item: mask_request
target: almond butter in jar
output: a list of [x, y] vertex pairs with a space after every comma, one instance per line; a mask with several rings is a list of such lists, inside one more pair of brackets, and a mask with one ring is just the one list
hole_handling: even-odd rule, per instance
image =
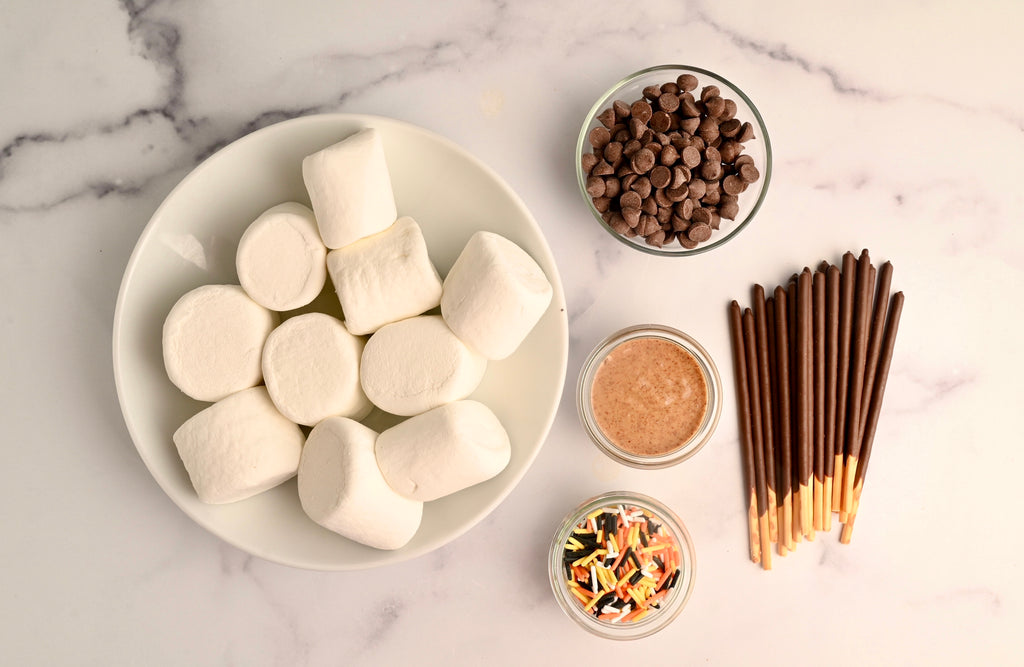
[[677, 464], [695, 454], [711, 438], [720, 417], [722, 400], [721, 380], [716, 366], [704, 348], [687, 334], [669, 327], [649, 324], [630, 327], [614, 333], [599, 344], [584, 363], [577, 388], [577, 406], [582, 424], [593, 442], [608, 455], [621, 463], [640, 468], [660, 468]]

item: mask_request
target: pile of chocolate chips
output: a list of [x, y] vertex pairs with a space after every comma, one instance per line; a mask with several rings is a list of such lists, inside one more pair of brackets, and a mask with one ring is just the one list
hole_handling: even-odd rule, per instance
[[733, 100], [723, 98], [717, 85], [703, 86], [698, 99], [691, 93], [699, 87], [697, 77], [685, 73], [672, 82], [644, 88], [643, 98], [631, 104], [618, 100], [597, 116], [601, 124], [591, 130], [588, 139], [594, 151], [582, 155], [581, 165], [586, 176], [586, 189], [597, 211], [612, 230], [627, 237], [642, 237], [649, 245], [661, 247], [677, 241], [688, 250], [709, 239], [723, 217], [732, 221], [738, 213], [738, 196], [761, 177], [752, 157], [743, 153], [744, 143], [754, 138], [752, 124], [736, 119], [737, 106]]

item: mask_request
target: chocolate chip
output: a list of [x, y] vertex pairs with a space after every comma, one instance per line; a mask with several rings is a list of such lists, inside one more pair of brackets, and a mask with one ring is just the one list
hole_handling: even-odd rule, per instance
[[720, 123], [719, 130], [721, 135], [729, 138], [733, 138], [737, 136], [742, 126], [742, 122], [734, 118]]
[[610, 163], [614, 163], [622, 157], [623, 143], [613, 141], [605, 145], [603, 149], [603, 158]]
[[680, 98], [680, 110], [683, 116], [687, 118], [697, 118], [701, 116], [701, 109], [697, 105], [692, 95], [685, 93]]
[[638, 151], [643, 147], [639, 140], [635, 139], [632, 139], [626, 143], [623, 148], [623, 155], [627, 157], [631, 157]]
[[656, 156], [649, 148], [642, 148], [631, 156], [631, 164], [635, 172], [639, 174], [647, 173], [655, 164]]
[[673, 166], [678, 161], [679, 157], [677, 149], [670, 144], [664, 147], [659, 157], [661, 164], [667, 167]]
[[589, 140], [592, 146], [596, 148], [601, 148], [611, 141], [611, 134], [608, 128], [601, 126], [599, 126], [592, 129], [589, 136]]
[[670, 113], [676, 111], [680, 105], [680, 101], [678, 95], [671, 92], [666, 91], [659, 96], [657, 102], [660, 109]]
[[581, 166], [585, 174], [590, 174], [600, 159], [592, 153], [586, 153], [581, 158]]
[[708, 115], [717, 119], [724, 113], [725, 107], [725, 100], [721, 97], [716, 95], [707, 98], [704, 102]]
[[689, 146], [684, 148], [681, 154], [681, 160], [686, 167], [693, 168], [698, 166], [701, 162], [701, 155], [699, 150], [693, 146]]
[[737, 195], [743, 191], [743, 181], [738, 175], [728, 175], [722, 182], [722, 188], [724, 192], [730, 195]]
[[656, 201], [653, 196], [649, 196], [644, 199], [641, 209], [642, 212], [652, 216], [656, 214], [658, 210], [658, 206]]
[[647, 128], [646, 123], [638, 118], [633, 117], [629, 119], [628, 128], [631, 136], [638, 139], [643, 135]]
[[706, 183], [700, 179], [694, 179], [688, 184], [689, 197], [698, 200], [703, 197], [706, 192]]
[[662, 110], [660, 110], [653, 113], [652, 117], [649, 124], [650, 129], [657, 133], [662, 133], [668, 130], [671, 123], [669, 113]]
[[629, 226], [634, 228], [638, 226], [641, 214], [640, 207], [622, 207], [621, 212], [624, 219], [629, 225]]
[[708, 224], [711, 220], [711, 212], [709, 208], [703, 207], [695, 207], [691, 216], [691, 222], [695, 224]]
[[700, 96], [700, 100], [704, 102], [713, 97], [720, 96], [720, 90], [717, 86], [713, 85], [708, 85], [702, 88]]
[[744, 183], [751, 183], [755, 182], [759, 179], [760, 175], [759, 171], [753, 163], [741, 165], [738, 172], [740, 177]]
[[735, 220], [739, 210], [738, 204], [735, 200], [729, 201], [724, 201], [725, 196], [723, 195], [722, 200], [719, 204], [718, 211], [721, 217], [730, 220]]
[[722, 162], [727, 163], [734, 163], [736, 159], [740, 154], [744, 147], [738, 141], [726, 140], [720, 145], [719, 150]]
[[638, 100], [631, 105], [631, 116], [638, 119], [642, 122], [645, 123], [649, 121], [653, 112], [651, 105], [646, 100]]
[[681, 246], [687, 249], [694, 249], [699, 246], [698, 242], [692, 240], [685, 234], [681, 234], [678, 236], [678, 240]]
[[[672, 180], [672, 172], [667, 166], [659, 165], [652, 169], [649, 179], [653, 187], [660, 189], [667, 187]], [[665, 151], [662, 152], [662, 159], [664, 160]]]
[[641, 205], [643, 197], [633, 190], [629, 190], [622, 193], [619, 199], [620, 208], [624, 210], [628, 208], [634, 208], [639, 209]]
[[606, 176], [614, 173], [614, 169], [606, 160], [601, 160], [596, 164], [591, 172], [592, 175], [599, 176]]
[[621, 187], [623, 191], [630, 190], [632, 185], [639, 176], [633, 172], [630, 167], [630, 173], [624, 176], [621, 181]]
[[753, 139], [754, 138], [754, 134], [752, 126], [749, 122], [744, 122], [742, 126], [741, 130], [737, 138], [737, 140], [744, 143]]
[[611, 199], [607, 197], [596, 197], [592, 199], [595, 209], [602, 213], [609, 212], [611, 201]]
[[697, 131], [701, 119], [698, 117], [693, 117], [691, 118], [685, 118], [681, 120], [680, 125], [681, 130], [691, 135]]
[[645, 242], [653, 246], [662, 247], [666, 239], [665, 231], [659, 229], [645, 238]]
[[678, 188], [670, 188], [666, 189], [666, 197], [673, 202], [680, 202], [686, 199], [689, 195], [689, 189], [685, 184]]
[[621, 182], [618, 178], [612, 177], [607, 177], [604, 179], [605, 187], [604, 197], [605, 196], [612, 198], [618, 197], [621, 192]]
[[676, 211], [679, 216], [688, 221], [692, 218], [692, 214], [694, 209], [694, 200], [687, 198], [676, 205]]
[[698, 128], [698, 133], [705, 143], [709, 143], [719, 136], [719, 131], [717, 122], [712, 117], [707, 117], [700, 121]]
[[614, 218], [608, 223], [611, 228], [617, 233], [621, 234], [625, 234], [630, 228], [620, 214], [618, 218]]
[[673, 214], [671, 219], [671, 223], [673, 231], [678, 232], [685, 232], [690, 225], [689, 221], [685, 220], [677, 214]]
[[631, 114], [631, 110], [630, 105], [620, 100], [617, 100], [613, 102], [612, 108], [617, 118], [622, 119], [628, 118]]
[[698, 80], [693, 74], [682, 74], [677, 77], [676, 83], [682, 91], [688, 92], [696, 89], [698, 85]]
[[672, 181], [670, 185], [671, 188], [679, 188], [689, 181], [691, 178], [690, 170], [686, 167], [681, 165], [677, 165], [672, 168]]
[[660, 87], [656, 85], [650, 85], [643, 88], [642, 93], [643, 97], [651, 101], [655, 101], [660, 97], [661, 93]]
[[610, 108], [607, 108], [596, 117], [604, 126], [610, 130], [613, 128], [616, 123], [616, 116], [614, 110]]
[[723, 113], [719, 117], [721, 121], [729, 120], [734, 118], [738, 110], [736, 102], [732, 99], [726, 98]]
[[650, 196], [652, 188], [649, 178], [645, 176], [640, 176], [631, 184], [631, 189], [639, 194], [641, 198], [645, 199]]
[[692, 241], [700, 243], [707, 240], [711, 237], [712, 231], [710, 224], [701, 222], [693, 224], [686, 230], [686, 236]]
[[591, 176], [587, 178], [586, 187], [587, 193], [593, 197], [604, 197], [606, 188], [604, 180], [598, 176]]

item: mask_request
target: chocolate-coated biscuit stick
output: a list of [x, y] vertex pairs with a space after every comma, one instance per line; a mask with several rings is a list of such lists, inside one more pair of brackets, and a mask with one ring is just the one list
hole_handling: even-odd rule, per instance
[[859, 458], [860, 440], [860, 417], [867, 346], [868, 330], [870, 319], [871, 285], [871, 267], [869, 253], [865, 248], [858, 259], [856, 289], [853, 324], [854, 330], [851, 346], [850, 381], [846, 428], [843, 496], [839, 520], [845, 521], [844, 513], [848, 513], [852, 507], [853, 487]]
[[761, 422], [760, 407], [759, 384], [757, 377], [757, 364], [756, 335], [754, 329], [754, 319], [751, 309], [747, 308], [742, 314], [743, 341], [746, 360], [749, 400], [751, 432], [753, 444], [754, 466], [758, 506], [758, 527], [760, 542], [762, 569], [771, 569], [771, 549], [765, 459], [761, 433], [758, 427]]
[[833, 488], [836, 460], [835, 453], [835, 433], [838, 361], [840, 272], [837, 266], [829, 266], [826, 270], [826, 359], [825, 363], [826, 375], [825, 398], [826, 415], [825, 420], [825, 478], [823, 494], [823, 530], [827, 531], [831, 530], [831, 521]]
[[793, 533], [794, 517], [792, 473], [793, 467], [790, 392], [790, 359], [789, 308], [787, 292], [781, 285], [774, 289], [776, 378], [778, 411], [778, 451], [779, 449], [781, 490], [783, 494], [783, 520], [780, 526], [780, 544], [785, 533], [785, 544], [788, 550], [792, 550], [796, 547]]
[[867, 416], [874, 384], [874, 379], [880, 356], [880, 351], [888, 306], [893, 267], [890, 262], [885, 262], [878, 272], [877, 285], [868, 344], [861, 414], [859, 427], [862, 443]]
[[744, 473], [747, 483], [749, 547], [751, 561], [758, 564], [761, 560], [761, 552], [759, 532], [756, 484], [751, 424], [750, 402], [746, 366], [746, 357], [743, 338], [740, 307], [734, 299], [729, 306], [729, 319], [733, 353], [733, 362], [736, 379], [740, 440], [743, 456]]
[[812, 277], [813, 351], [813, 448], [814, 454], [813, 525], [816, 532], [823, 529], [824, 460], [825, 432], [825, 274], [821, 271], [816, 271]]
[[803, 537], [802, 523], [803, 509], [803, 499], [801, 493], [801, 459], [799, 427], [801, 409], [798, 398], [798, 381], [797, 364], [798, 348], [797, 343], [798, 335], [797, 318], [798, 302], [797, 275], [793, 275], [787, 286], [788, 324], [790, 420], [791, 462], [791, 487], [793, 491], [793, 521], [792, 528], [794, 544], [802, 541]]
[[771, 542], [778, 542], [777, 506], [777, 494], [772, 416], [773, 412], [773, 401], [771, 393], [768, 353], [767, 322], [764, 288], [760, 285], [754, 285], [752, 292], [752, 301], [756, 342], [757, 372], [755, 376], [759, 384], [761, 426], [760, 430], [765, 470], [770, 538]]
[[772, 402], [771, 430], [773, 434], [775, 467], [774, 468], [777, 494], [776, 521], [778, 527], [777, 544], [779, 556], [786, 556], [789, 550], [790, 532], [787, 528], [785, 508], [786, 496], [788, 492], [787, 477], [783, 463], [779, 425], [780, 415], [778, 373], [776, 353], [777, 348], [775, 331], [776, 327], [774, 297], [770, 293], [766, 299], [765, 308], [766, 316], [769, 370], [769, 380]]
[[848, 399], [850, 354], [853, 325], [853, 308], [856, 279], [856, 259], [852, 252], [845, 252], [842, 258], [842, 267], [840, 279], [839, 316], [839, 341], [837, 374], [836, 425], [834, 433], [834, 474], [832, 504], [833, 511], [840, 511], [843, 485], [845, 474], [845, 429]]
[[798, 277], [797, 320], [797, 400], [799, 411], [797, 429], [798, 435], [801, 503], [801, 531], [806, 538], [814, 540], [812, 474], [813, 463], [812, 408], [813, 410], [811, 321], [812, 305], [811, 274], [809, 269], [805, 268]]
[[851, 538], [871, 452], [891, 363], [895, 342], [904, 301], [903, 292], [897, 292], [892, 299], [881, 350], [865, 426], [864, 436], [860, 455], [861, 460], [858, 466], [854, 486], [852, 507], [840, 535], [840, 542], [846, 544]]

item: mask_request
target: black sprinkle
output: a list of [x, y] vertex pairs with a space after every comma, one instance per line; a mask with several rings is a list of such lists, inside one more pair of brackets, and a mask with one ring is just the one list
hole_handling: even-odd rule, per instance
[[664, 571], [664, 563], [660, 558], [659, 556], [655, 555], [652, 559], [653, 561], [657, 566], [660, 570]]
[[633, 556], [633, 552], [632, 547], [627, 547], [624, 555], [622, 561], [623, 564], [627, 561]]
[[648, 532], [653, 535], [659, 534], [661, 529], [661, 525], [654, 522], [650, 520], [647, 521], [648, 527]]
[[606, 526], [608, 531], [613, 534], [617, 532], [618, 528], [618, 515], [614, 513], [607, 513], [604, 515], [606, 518]]
[[639, 538], [641, 543], [645, 548], [649, 546], [649, 544], [646, 533], [644, 531], [640, 531], [639, 534]]
[[641, 568], [642, 566], [638, 558], [631, 548], [629, 556], [637, 568]]
[[675, 586], [680, 575], [680, 570], [677, 568], [670, 581], [663, 587], [670, 589]]
[[631, 585], [634, 585], [641, 580], [644, 576], [643, 570], [637, 570], [628, 580]]

